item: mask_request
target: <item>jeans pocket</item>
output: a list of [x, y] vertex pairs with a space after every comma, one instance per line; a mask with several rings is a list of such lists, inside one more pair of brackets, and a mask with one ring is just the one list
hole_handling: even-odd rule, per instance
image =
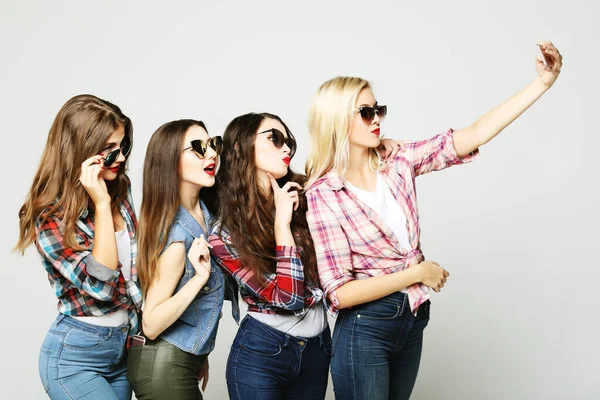
[[134, 389], [142, 385], [151, 381], [154, 373], [154, 366], [158, 349], [156, 346], [140, 346], [130, 348], [127, 363], [127, 371], [126, 376], [128, 380], [132, 385]]
[[266, 339], [260, 336], [253, 332], [245, 332], [240, 344], [240, 349], [249, 353], [261, 356], [265, 356], [269, 357], [276, 356], [280, 354], [282, 350], [282, 345], [275, 340]]
[[97, 348], [104, 342], [104, 338], [101, 334], [88, 331], [82, 329], [74, 328], [70, 328], [66, 333], [64, 337], [63, 344], [64, 347], [71, 350], [82, 351], [88, 351]]
[[394, 302], [386, 302], [378, 300], [371, 302], [362, 304], [356, 308], [357, 316], [358, 319], [363, 318], [374, 320], [392, 320], [402, 315], [402, 305]]
[[49, 378], [49, 369], [48, 365], [51, 351], [42, 347], [40, 351], [39, 358], [39, 373], [45, 392], [48, 393], [50, 387]]

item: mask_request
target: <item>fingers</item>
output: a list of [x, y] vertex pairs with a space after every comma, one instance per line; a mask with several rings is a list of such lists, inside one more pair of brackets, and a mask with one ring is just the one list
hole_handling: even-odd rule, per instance
[[404, 142], [398, 140], [393, 142], [394, 145], [389, 158], [388, 160], [391, 164], [395, 159], [395, 158], [400, 151], [404, 152], [405, 150], [405, 146]]
[[392, 163], [400, 149], [401, 148], [397, 145], [394, 145], [390, 152], [389, 156], [387, 160], [388, 162]]
[[84, 161], [81, 165], [82, 169], [93, 164], [98, 163], [98, 161], [103, 159], [103, 156], [101, 155], [96, 155], [94, 156], [89, 158]]
[[208, 247], [212, 249], [213, 247], [207, 240], [203, 234], [201, 234], [200, 238], [204, 244]]
[[560, 67], [562, 63], [562, 54], [561, 56], [557, 49], [547, 49], [549, 50], [545, 50], [546, 54], [550, 55], [552, 59], [553, 64], [552, 67]]
[[296, 211], [299, 205], [299, 196], [297, 191], [292, 191], [294, 192], [290, 192], [290, 198], [292, 199], [294, 206], [294, 211]]
[[279, 185], [273, 176], [269, 173], [267, 173], [267, 176], [270, 182], [273, 192], [275, 193], [280, 189]]
[[[563, 57], [558, 50], [551, 41], [541, 41], [536, 44], [541, 46], [543, 50], [544, 54], [548, 55], [552, 64], [549, 69], [554, 70], [560, 70], [560, 65], [561, 67]], [[538, 62], [542, 62], [541, 57], [537, 57]]]
[[96, 155], [85, 160], [81, 165], [81, 170], [80, 179], [81, 183], [85, 186], [89, 186], [93, 181], [93, 179], [98, 177], [102, 170], [103, 166], [103, 159], [101, 155]]
[[201, 238], [197, 238], [194, 240], [190, 249], [190, 252], [193, 252], [198, 255], [198, 260], [201, 261], [204, 259], [208, 259], [210, 256], [210, 252], [208, 246], [210, 246], [202, 236]]
[[299, 184], [295, 182], [289, 181], [280, 189], [285, 192], [289, 192], [291, 188], [294, 188], [298, 190], [302, 190], [302, 186]]
[[381, 140], [380, 145], [376, 148], [379, 153], [382, 160], [385, 161], [389, 160], [389, 159], [394, 147], [396, 147], [389, 143], [392, 142], [390, 139], [385, 139]]

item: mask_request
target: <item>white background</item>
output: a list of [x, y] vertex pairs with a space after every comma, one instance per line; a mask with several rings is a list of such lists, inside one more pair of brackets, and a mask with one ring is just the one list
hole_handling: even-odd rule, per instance
[[[322, 82], [337, 75], [357, 75], [372, 81], [378, 101], [389, 106], [389, 115], [382, 128], [389, 138], [424, 139], [451, 127], [461, 128], [535, 79], [536, 41], [550, 38], [564, 55], [563, 73], [553, 88], [523, 116], [483, 150], [475, 163], [418, 179], [423, 249], [428, 259], [435, 260], [452, 273], [442, 293], [433, 295], [432, 318], [426, 332], [421, 368], [412, 399], [600, 399], [598, 371], [599, 234], [597, 158], [598, 140], [598, 3], [580, 0], [564, 1], [339, 1], [168, 2], [158, 1], [2, 1], [0, 9], [0, 94], [3, 192], [2, 201], [2, 287], [0, 397], [4, 399], [44, 399], [37, 369], [38, 349], [56, 313], [56, 300], [33, 248], [22, 258], [10, 252], [18, 237], [17, 212], [31, 184], [52, 121], [62, 104], [73, 95], [90, 92], [117, 104], [134, 122], [134, 147], [129, 165], [137, 208], [141, 199], [141, 173], [146, 143], [160, 124], [178, 118], [204, 119], [211, 134], [220, 134], [233, 117], [251, 111], [267, 111], [280, 115], [295, 133], [300, 148], [291, 165], [302, 172], [308, 147], [307, 114], [312, 95]], [[236, 328], [226, 305], [211, 366], [207, 399], [226, 399], [225, 362]]]

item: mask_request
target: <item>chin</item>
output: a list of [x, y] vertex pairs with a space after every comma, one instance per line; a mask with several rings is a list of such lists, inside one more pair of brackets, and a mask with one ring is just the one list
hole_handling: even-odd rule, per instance
[[102, 179], [105, 181], [112, 181], [116, 179], [118, 174], [119, 173], [114, 173], [110, 171], [105, 171], [102, 176]]
[[381, 141], [379, 137], [375, 137], [372, 141], [369, 141], [369, 143], [368, 147], [373, 148], [377, 148], [381, 143]]
[[210, 187], [214, 186], [215, 182], [215, 177], [209, 177], [207, 176], [197, 182], [198, 185], [202, 187]]
[[276, 171], [270, 172], [276, 180], [282, 178], [287, 175], [288, 171], [288, 170], [287, 166], [286, 168]]

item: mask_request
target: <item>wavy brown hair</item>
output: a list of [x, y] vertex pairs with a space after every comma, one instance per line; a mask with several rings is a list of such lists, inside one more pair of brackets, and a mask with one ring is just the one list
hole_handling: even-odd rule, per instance
[[[79, 181], [82, 163], [87, 159], [101, 152], [107, 140], [119, 126], [124, 126], [125, 135], [132, 141], [133, 128], [131, 121], [116, 105], [92, 95], [84, 94], [69, 99], [59, 111], [51, 127], [45, 148], [31, 187], [24, 203], [19, 211], [19, 225], [20, 229], [19, 240], [14, 250], [23, 254], [26, 248], [36, 240], [36, 226], [42, 226], [49, 216], [54, 215], [64, 221], [64, 236], [66, 245], [75, 249], [82, 249], [75, 239], [75, 225], [80, 215], [87, 209], [93, 209], [93, 202]], [[128, 160], [120, 164], [116, 179], [106, 182], [114, 211], [127, 196], [129, 184], [129, 180], [125, 174]]]
[[[227, 127], [223, 136], [224, 145], [220, 160], [220, 167], [216, 177], [217, 204], [213, 207], [217, 208], [217, 217], [229, 232], [233, 243], [243, 264], [251, 268], [261, 277], [266, 273], [275, 273], [276, 262], [274, 257], [275, 237], [274, 233], [275, 211], [272, 193], [263, 193], [258, 183], [255, 159], [255, 146], [256, 134], [262, 121], [267, 118], [276, 120], [283, 125], [288, 135], [293, 138], [293, 134], [279, 116], [267, 113], [249, 113], [233, 119]], [[304, 266], [305, 279], [313, 285], [318, 285], [318, 279], [315, 250], [306, 219], [307, 203], [305, 195], [301, 191], [299, 198], [299, 206], [292, 216], [291, 229], [297, 246], [303, 248], [300, 255]], [[277, 180], [280, 186], [289, 181], [296, 182], [303, 186], [306, 181], [306, 176], [293, 172], [290, 167], [285, 176]]]
[[[147, 291], [156, 273], [158, 259], [166, 244], [170, 227], [181, 203], [179, 192], [180, 188], [181, 177], [179, 172], [183, 141], [186, 133], [189, 128], [197, 125], [206, 130], [205, 124], [201, 121], [189, 119], [183, 119], [163, 124], [154, 132], [148, 144], [143, 169], [143, 196], [140, 210], [137, 261], [138, 274], [143, 294]], [[201, 198], [205, 195], [206, 189], [201, 189]]]

